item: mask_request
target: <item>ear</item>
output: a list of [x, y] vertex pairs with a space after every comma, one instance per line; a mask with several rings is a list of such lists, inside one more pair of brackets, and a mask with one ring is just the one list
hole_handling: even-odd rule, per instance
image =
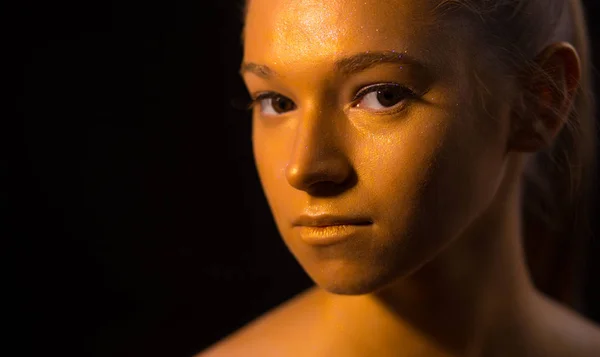
[[520, 105], [514, 110], [511, 116], [511, 130], [509, 140], [509, 150], [520, 152], [537, 152], [550, 146], [566, 123], [570, 114], [581, 76], [580, 58], [576, 50], [570, 43], [560, 42], [549, 45], [535, 59], [535, 68], [526, 79]]

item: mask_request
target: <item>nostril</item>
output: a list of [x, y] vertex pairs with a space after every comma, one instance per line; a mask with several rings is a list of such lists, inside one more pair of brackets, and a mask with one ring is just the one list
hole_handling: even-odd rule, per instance
[[344, 160], [334, 159], [309, 162], [299, 164], [289, 165], [286, 169], [286, 177], [290, 185], [300, 190], [308, 190], [317, 185], [321, 186], [340, 185], [346, 182], [352, 171], [351, 166]]
[[344, 176], [345, 180], [332, 180], [330, 176], [314, 176], [310, 178], [307, 178], [300, 184], [293, 187], [306, 192], [313, 197], [334, 197], [342, 194], [356, 185], [357, 177], [353, 170], [349, 175]]

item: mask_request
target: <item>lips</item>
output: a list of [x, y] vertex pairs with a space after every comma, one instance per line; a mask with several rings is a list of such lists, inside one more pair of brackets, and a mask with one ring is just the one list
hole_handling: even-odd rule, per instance
[[317, 215], [302, 215], [293, 221], [293, 228], [303, 242], [316, 248], [321, 247], [337, 246], [344, 242], [353, 240], [361, 236], [368, 230], [369, 226], [373, 223], [369, 218], [360, 216], [346, 216], [326, 214], [321, 214]]
[[365, 217], [355, 216], [350, 217], [348, 216], [339, 216], [327, 214], [322, 214], [320, 215], [303, 215], [299, 217], [293, 221], [293, 226], [316, 227], [342, 226], [349, 225], [368, 225], [373, 224], [371, 220]]

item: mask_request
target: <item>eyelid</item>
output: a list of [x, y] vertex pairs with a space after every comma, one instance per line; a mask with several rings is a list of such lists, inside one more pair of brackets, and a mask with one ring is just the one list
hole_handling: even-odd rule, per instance
[[[387, 115], [392, 115], [404, 110], [406, 107], [409, 101], [420, 97], [423, 93], [419, 93], [408, 86], [393, 82], [381, 82], [365, 86], [358, 90], [347, 109], [365, 110], [374, 114]], [[378, 91], [379, 89], [390, 88], [390, 87], [400, 89], [405, 92], [402, 99], [394, 105], [381, 110], [372, 110], [360, 107], [358, 106], [367, 95]]]
[[263, 92], [254, 93], [252, 94], [250, 99], [246, 107], [247, 110], [251, 110], [255, 106], [261, 101], [265, 99], [278, 97], [279, 96], [286, 97], [274, 91], [261, 91]]
[[[293, 104], [294, 108], [288, 111], [281, 113], [277, 113], [276, 116], [283, 115], [290, 111], [297, 109], [296, 103], [290, 98], [286, 96], [276, 92], [272, 91], [264, 91], [262, 92], [254, 93], [253, 96], [254, 97], [250, 102], [247, 109], [252, 110], [255, 106], [261, 102], [266, 99], [283, 98], [287, 99]], [[264, 109], [261, 105], [261, 113]]]
[[258, 101], [263, 99], [270, 98], [281, 95], [273, 91], [262, 91], [264, 92], [259, 92], [253, 95], [253, 99], [254, 101]]
[[[399, 84], [394, 82], [385, 82], [381, 83], [377, 83], [365, 86], [358, 90], [351, 101], [351, 106], [355, 106], [357, 102], [364, 97], [364, 96], [381, 88], [388, 88], [393, 87], [405, 90], [406, 92], [406, 99], [414, 98], [418, 96], [416, 92], [408, 86]], [[246, 104], [244, 109], [251, 110], [264, 99], [280, 97], [286, 98], [293, 102], [293, 100], [286, 96], [274, 91], [260, 91], [262, 92], [253, 93], [248, 103]]]
[[389, 82], [387, 83], [378, 83], [370, 85], [363, 87], [357, 92], [352, 100], [354, 102], [363, 97], [367, 94], [375, 91], [380, 88], [385, 88], [394, 87], [406, 90], [409, 97], [413, 97], [416, 96], [416, 92], [409, 87], [397, 83]]

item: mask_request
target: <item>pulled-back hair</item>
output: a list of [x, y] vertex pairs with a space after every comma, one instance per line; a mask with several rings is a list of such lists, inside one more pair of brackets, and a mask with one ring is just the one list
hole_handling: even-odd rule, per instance
[[[581, 76], [573, 107], [563, 128], [548, 150], [538, 152], [525, 169], [523, 180], [522, 213], [524, 232], [524, 248], [530, 272], [534, 283], [539, 290], [577, 309], [581, 309], [581, 293], [585, 262], [585, 247], [591, 235], [589, 216], [595, 171], [596, 129], [593, 97], [589, 43], [585, 16], [581, 0], [440, 0], [436, 10], [446, 15], [461, 14], [469, 16], [483, 30], [476, 33], [482, 34], [509, 75], [522, 79], [524, 95], [528, 96], [526, 79], [536, 74], [545, 75], [535, 62], [536, 56], [549, 44], [565, 41], [574, 46], [581, 59]], [[242, 7], [242, 15], [245, 22], [249, 0]], [[530, 100], [535, 100], [535, 95], [530, 92]]]
[[[492, 45], [495, 53], [510, 73], [526, 83], [526, 79], [543, 72], [534, 59], [546, 46], [558, 42], [567, 42], [575, 47], [581, 59], [581, 76], [573, 107], [563, 128], [548, 150], [538, 152], [525, 169], [523, 180], [522, 214], [524, 230], [524, 246], [530, 272], [534, 283], [541, 291], [576, 308], [581, 309], [581, 294], [585, 263], [585, 248], [591, 235], [589, 216], [595, 171], [596, 130], [591, 73], [591, 62], [588, 35], [583, 7], [580, 0], [441, 0], [437, 8], [446, 13], [461, 12], [470, 14], [482, 27], [486, 42]], [[523, 85], [524, 96], [530, 95], [529, 100], [535, 100], [535, 95], [527, 92], [527, 86]]]

